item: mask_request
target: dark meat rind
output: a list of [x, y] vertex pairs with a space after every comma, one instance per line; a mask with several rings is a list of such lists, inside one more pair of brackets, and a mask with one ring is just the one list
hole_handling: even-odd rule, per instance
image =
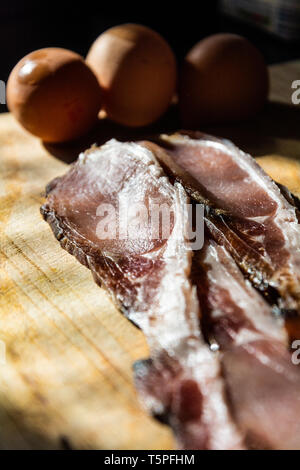
[[285, 186], [279, 183], [276, 183], [281, 193], [289, 203], [290, 204], [295, 207], [298, 221], [299, 223], [300, 217], [300, 198], [290, 192], [290, 190]]
[[[145, 406], [152, 412], [154, 401], [168, 416], [168, 420], [173, 428], [180, 447], [199, 449], [230, 449], [243, 448], [243, 438], [233, 422], [227, 406], [224, 386], [217, 357], [213, 355], [203, 340], [198, 323], [200, 313], [196, 292], [189, 279], [191, 266], [192, 254], [189, 243], [186, 237], [188, 222], [185, 206], [188, 201], [185, 191], [180, 184], [171, 185], [151, 152], [140, 145], [111, 141], [99, 149], [95, 148], [81, 155], [78, 161], [65, 176], [55, 180], [48, 188], [47, 201], [40, 210], [63, 247], [91, 270], [96, 282], [104, 287], [127, 316], [145, 332], [151, 351], [151, 361], [146, 373], [137, 375], [136, 382]], [[137, 241], [130, 239], [120, 240], [116, 239], [102, 240], [95, 235], [97, 226], [96, 209], [102, 202], [115, 204], [120, 195], [127, 205], [141, 201], [149, 207], [150, 201], [158, 199], [172, 207], [174, 216], [168, 238], [151, 239], [148, 224], [141, 228], [141, 236]], [[197, 400], [193, 407], [187, 408], [188, 400]], [[168, 391], [161, 376], [168, 377]], [[147, 387], [155, 376], [155, 387]]]

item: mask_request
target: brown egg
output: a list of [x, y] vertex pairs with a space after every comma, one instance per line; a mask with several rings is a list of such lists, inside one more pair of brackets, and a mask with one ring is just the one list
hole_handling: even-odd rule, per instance
[[7, 102], [10, 110], [21, 124], [30, 132], [47, 142], [60, 142], [75, 139], [87, 132], [96, 121], [101, 104], [101, 92], [98, 81], [81, 56], [71, 51], [58, 48], [45, 48], [31, 53], [26, 56], [15, 66], [10, 75], [7, 86]]
[[195, 45], [186, 56], [184, 63], [180, 81], [180, 107], [183, 124], [188, 127], [196, 127], [201, 124], [214, 123], [223, 123], [241, 120], [252, 116], [261, 109], [267, 98], [269, 84], [267, 67], [261, 54], [250, 42], [241, 36], [230, 34], [218, 34], [206, 38]]
[[97, 76], [103, 92], [104, 108], [109, 118], [123, 125], [135, 127], [147, 125], [157, 120], [167, 109], [174, 94], [176, 83], [176, 63], [174, 55], [168, 44], [159, 34], [144, 26], [133, 24], [125, 24], [108, 30], [98, 37], [91, 47], [86, 60]]

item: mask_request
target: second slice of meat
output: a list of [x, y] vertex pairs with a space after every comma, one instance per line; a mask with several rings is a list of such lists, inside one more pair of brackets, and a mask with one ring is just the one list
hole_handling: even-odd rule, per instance
[[275, 183], [262, 169], [250, 155], [244, 153], [229, 141], [200, 133], [200, 132], [183, 132], [170, 135], [163, 135], [154, 142], [143, 142], [146, 146], [154, 151], [167, 173], [182, 183], [189, 194], [196, 200], [205, 204], [207, 208], [207, 226], [213, 238], [226, 247], [240, 267], [256, 287], [273, 298], [276, 291], [278, 305], [287, 314], [300, 314], [300, 229], [295, 206], [283, 194]]

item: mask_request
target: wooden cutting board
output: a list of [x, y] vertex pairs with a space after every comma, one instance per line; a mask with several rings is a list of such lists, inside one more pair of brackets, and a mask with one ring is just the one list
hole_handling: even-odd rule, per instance
[[[1, 114], [0, 119], [0, 226], [1, 236], [0, 271], [0, 449], [25, 448], [45, 449], [49, 448], [170, 449], [174, 445], [170, 430], [146, 415], [138, 403], [132, 380], [132, 362], [148, 355], [148, 349], [143, 335], [118, 312], [104, 291], [94, 284], [90, 272], [60, 248], [49, 227], [42, 219], [39, 212], [45, 185], [53, 178], [64, 173], [68, 165], [61, 161], [73, 159], [83, 142], [78, 145], [45, 148], [40, 141], [21, 129], [10, 114]], [[209, 131], [230, 138], [243, 148], [257, 156], [260, 164], [278, 181], [286, 185], [300, 197], [300, 107], [291, 103], [291, 82], [300, 78], [300, 61], [271, 67], [271, 102], [261, 116], [250, 122], [228, 127], [215, 127]], [[98, 142], [121, 131], [105, 123], [100, 137], [92, 137]], [[6, 363], [1, 354], [6, 345]]]

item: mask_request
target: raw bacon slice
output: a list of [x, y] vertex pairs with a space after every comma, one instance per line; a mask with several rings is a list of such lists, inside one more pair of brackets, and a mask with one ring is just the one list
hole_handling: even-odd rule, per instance
[[282, 320], [272, 318], [271, 309], [257, 291], [247, 282], [227, 251], [212, 240], [206, 239], [205, 247], [194, 255], [193, 278], [197, 284], [200, 303], [203, 308], [202, 325], [207, 337], [220, 348], [220, 358], [231, 404], [237, 424], [244, 433], [247, 445], [252, 448], [283, 449], [300, 449], [300, 401], [299, 397], [300, 381], [299, 369], [292, 363], [291, 356], [286, 347], [287, 339], [282, 326]]
[[[138, 144], [111, 141], [100, 148], [94, 148], [82, 154], [66, 175], [49, 184], [47, 203], [40, 209], [62, 246], [92, 271], [95, 281], [108, 291], [124, 313], [145, 332], [151, 349], [151, 360], [137, 367], [137, 385], [147, 407], [156, 414], [164, 414], [173, 428], [180, 447], [196, 449], [230, 449], [243, 448], [243, 440], [231, 418], [227, 405], [218, 360], [204, 342], [198, 325], [199, 307], [195, 289], [189, 280], [192, 253], [185, 234], [188, 223], [186, 210], [187, 196], [181, 185], [177, 183], [173, 186], [165, 176], [151, 151]], [[99, 208], [122, 207], [127, 208], [141, 203], [149, 210], [153, 203], [165, 204], [173, 210], [170, 219], [170, 232], [166, 238], [160, 233], [155, 239], [152, 235], [152, 228], [148, 218], [138, 227], [134, 215], [129, 216], [129, 226], [135, 226], [135, 236], [120, 237], [99, 237]], [[116, 219], [108, 219], [120, 222], [120, 213]]]
[[291, 204], [276, 185], [259, 166], [251, 156], [244, 153], [230, 142], [196, 132], [183, 132], [171, 135], [162, 135], [154, 142], [144, 144], [153, 150], [167, 173], [182, 183], [190, 195], [198, 201], [207, 204], [207, 225], [213, 237], [226, 247], [240, 267], [256, 287], [269, 294], [271, 301], [276, 300], [280, 308], [288, 314], [300, 310], [300, 233], [295, 205]]

